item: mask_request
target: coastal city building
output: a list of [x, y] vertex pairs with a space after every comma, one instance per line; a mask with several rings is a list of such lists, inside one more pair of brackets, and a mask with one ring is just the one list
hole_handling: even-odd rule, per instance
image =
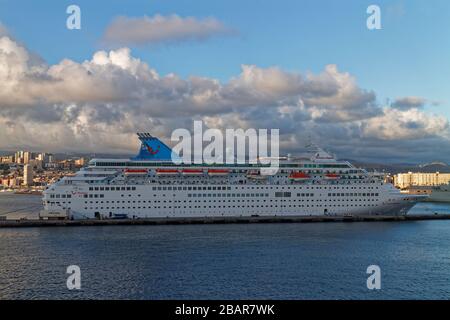
[[19, 180], [13, 177], [4, 177], [0, 178], [0, 185], [4, 188], [8, 189], [9, 188], [14, 188], [19, 186], [21, 182], [21, 180]]
[[0, 158], [0, 164], [10, 164], [14, 162], [14, 157], [12, 156], [3, 156], [1, 157]]
[[18, 152], [15, 152], [14, 158], [14, 162], [18, 164], [23, 163], [23, 153], [25, 152], [21, 151], [16, 151]]
[[26, 186], [31, 186], [33, 183], [33, 170], [32, 165], [28, 164], [27, 163], [24, 167], [23, 174], [23, 184]]
[[74, 163], [75, 163], [75, 166], [82, 167], [85, 165], [85, 159], [83, 158], [79, 158], [81, 159], [76, 159]]
[[433, 173], [407, 172], [409, 173], [400, 173], [394, 176], [394, 184], [397, 188], [402, 189], [407, 189], [414, 186], [436, 186], [448, 184], [450, 181], [450, 173], [441, 173], [437, 172]]
[[28, 164], [32, 158], [32, 153], [30, 152], [24, 152], [23, 158], [23, 162], [24, 164]]
[[69, 176], [82, 167], [86, 165], [89, 159], [82, 157], [78, 157], [59, 155], [57, 160], [53, 154], [42, 152], [33, 152], [20, 150], [10, 154], [0, 156], [0, 190], [11, 190], [23, 192], [40, 192], [48, 185], [65, 176]]

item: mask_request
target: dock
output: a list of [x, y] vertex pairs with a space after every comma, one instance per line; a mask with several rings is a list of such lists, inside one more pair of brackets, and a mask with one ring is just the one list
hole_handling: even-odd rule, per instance
[[87, 226], [103, 226], [136, 225], [178, 225], [201, 224], [239, 224], [262, 223], [324, 223], [375, 222], [401, 222], [414, 221], [437, 220], [450, 220], [450, 213], [448, 214], [422, 214], [391, 216], [378, 215], [356, 216], [264, 216], [214, 217], [158, 218], [120, 219], [105, 219], [99, 220], [95, 219], [81, 220], [0, 220], [0, 228], [39, 227], [64, 227]]

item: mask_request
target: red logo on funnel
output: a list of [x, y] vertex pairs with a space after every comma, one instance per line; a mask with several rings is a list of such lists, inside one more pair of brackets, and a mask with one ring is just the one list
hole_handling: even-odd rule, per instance
[[154, 155], [158, 153], [160, 149], [160, 145], [158, 145], [157, 150], [153, 150], [153, 148], [149, 146], [147, 146], [147, 149], [150, 154]]

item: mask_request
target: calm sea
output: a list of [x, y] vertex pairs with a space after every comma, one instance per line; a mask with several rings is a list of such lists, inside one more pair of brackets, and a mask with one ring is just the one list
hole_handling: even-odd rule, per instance
[[[450, 299], [450, 221], [422, 221], [416, 222], [331, 223], [298, 224], [143, 226], [0, 229], [0, 299], [75, 299], [82, 298], [105, 299], [109, 298], [122, 299]], [[39, 210], [40, 196], [0, 194], [0, 214], [31, 215]], [[66, 267], [77, 264], [81, 270], [81, 290], [69, 291], [66, 286]], [[369, 291], [366, 286], [368, 265], [378, 265], [381, 269], [381, 290]], [[450, 205], [418, 204], [411, 213], [450, 212]]]

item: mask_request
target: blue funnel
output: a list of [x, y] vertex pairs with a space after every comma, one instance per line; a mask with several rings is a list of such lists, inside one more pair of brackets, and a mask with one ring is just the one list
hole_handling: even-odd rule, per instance
[[138, 136], [141, 142], [140, 150], [138, 155], [130, 160], [140, 160], [163, 161], [170, 161], [175, 160], [180, 158], [174, 153], [167, 145], [157, 138], [152, 136], [148, 133], [137, 133]]

